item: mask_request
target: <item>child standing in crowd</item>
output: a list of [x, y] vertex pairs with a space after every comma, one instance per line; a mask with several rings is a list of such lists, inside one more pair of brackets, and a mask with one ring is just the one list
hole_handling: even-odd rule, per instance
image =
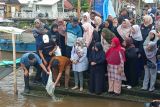
[[86, 71], [88, 69], [88, 65], [87, 52], [87, 46], [86, 48], [85, 43], [83, 39], [84, 38], [79, 37], [81, 38], [77, 38], [76, 42], [72, 49], [71, 54], [72, 68], [74, 72], [75, 86], [76, 87], [71, 88], [74, 90], [78, 88], [78, 84], [80, 80], [80, 91], [83, 91], [83, 71]]
[[121, 86], [122, 80], [126, 80], [124, 73], [124, 68], [125, 56], [124, 49], [121, 47], [119, 39], [116, 37], [115, 36], [112, 40], [111, 47], [106, 53], [106, 58], [108, 65], [107, 64], [108, 76], [109, 88], [108, 92], [111, 94], [119, 95], [121, 92]]
[[147, 66], [145, 66], [145, 74], [143, 82], [143, 86], [142, 88], [143, 90], [147, 90], [148, 88], [148, 84], [150, 79], [150, 83], [149, 90], [151, 92], [155, 90], [155, 87], [154, 87], [156, 80], [157, 72], [156, 67], [157, 69], [156, 61], [156, 57], [157, 49], [156, 42], [151, 41], [146, 45], [148, 46], [144, 47], [145, 52], [147, 60]]
[[90, 74], [89, 81], [90, 81], [89, 84], [89, 91], [92, 93], [100, 94], [106, 90], [105, 73], [105, 64], [104, 66], [105, 62], [105, 52], [103, 50], [102, 46], [100, 42], [96, 42], [98, 43], [94, 43], [96, 44], [93, 46], [91, 54], [89, 56], [90, 69], [90, 73], [89, 76]]

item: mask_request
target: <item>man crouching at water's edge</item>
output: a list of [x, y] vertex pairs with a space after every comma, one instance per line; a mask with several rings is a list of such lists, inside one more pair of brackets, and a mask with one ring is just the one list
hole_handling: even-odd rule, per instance
[[24, 91], [25, 93], [29, 93], [29, 88], [30, 90], [29, 85], [29, 72], [30, 66], [34, 66], [37, 70], [36, 77], [35, 75], [35, 80], [39, 78], [40, 78], [41, 73], [40, 68], [41, 67], [48, 75], [49, 73], [46, 68], [42, 62], [42, 61], [37, 54], [33, 53], [27, 53], [25, 54], [21, 57], [21, 61], [20, 62], [21, 66], [24, 71], [24, 78], [25, 86]]

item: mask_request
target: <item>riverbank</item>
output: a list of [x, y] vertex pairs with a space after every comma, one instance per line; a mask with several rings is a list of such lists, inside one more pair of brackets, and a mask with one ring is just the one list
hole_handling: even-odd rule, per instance
[[[90, 93], [86, 90], [82, 91], [84, 92], [79, 92], [79, 90], [64, 89], [64, 87], [58, 87], [57, 89], [56, 87], [55, 94], [58, 95], [56, 94], [60, 95], [71, 96], [76, 98], [77, 97], [93, 98], [100, 99], [118, 100], [127, 101], [139, 102], [142, 103], [146, 102], [150, 102], [154, 99], [152, 98], [142, 97], [134, 95], [131, 95], [123, 93], [119, 96], [116, 96], [108, 94], [107, 92], [100, 95], [98, 95]], [[22, 93], [24, 92], [20, 93], [25, 96], [39, 97], [42, 98], [50, 98], [50, 97], [46, 92], [44, 88], [45, 87], [39, 86], [31, 86], [32, 90], [31, 89], [30, 93]], [[137, 94], [136, 93], [135, 90], [133, 93]]]
[[[63, 87], [56, 87], [55, 94], [68, 96], [79, 97], [91, 98], [102, 99], [108, 99], [117, 100], [128, 101], [139, 102], [143, 103], [146, 102], [150, 102], [155, 99], [159, 99], [160, 97], [160, 90], [155, 90], [154, 92], [150, 92], [142, 90], [140, 86], [138, 86], [131, 89], [123, 88], [122, 89], [122, 94], [119, 96], [115, 96], [110, 94], [106, 92], [100, 95], [93, 94], [88, 92], [88, 89], [85, 88], [83, 92], [81, 92], [78, 90], [71, 90], [71, 88], [67, 89], [66, 89]], [[50, 98], [50, 97], [47, 93], [44, 86], [43, 86], [39, 84], [35, 84], [31, 82], [30, 85], [31, 86], [31, 90], [29, 94], [25, 93], [22, 92], [22, 95], [27, 96], [31, 96], [45, 98]], [[156, 88], [159, 89], [160, 85], [159, 80], [156, 85]], [[73, 79], [71, 79], [70, 85], [73, 86]], [[87, 87], [86, 85], [84, 86]], [[86, 83], [86, 79], [85, 82]]]
[[[62, 86], [64, 86], [63, 79], [65, 78], [62, 78], [61, 81], [61, 86], [63, 87], [56, 87], [55, 94], [66, 96], [71, 96], [77, 98], [75, 97], [90, 98], [102, 99], [113, 100], [118, 100], [127, 101], [140, 102], [144, 103], [145, 102], [150, 102], [155, 99], [160, 99], [160, 81], [157, 81], [156, 84], [156, 89], [154, 92], [150, 92], [141, 90], [141, 86], [140, 85], [131, 89], [123, 88], [122, 89], [122, 94], [119, 96], [110, 95], [110, 94], [106, 92], [101, 95], [97, 95], [95, 94], [89, 93], [87, 88], [88, 86], [87, 82], [88, 83], [87, 79], [84, 79], [84, 90], [85, 91], [81, 92], [78, 90], [71, 90], [71, 86], [72, 88], [74, 85], [74, 81], [72, 77], [70, 80], [70, 88], [68, 89], [66, 89]], [[25, 96], [38, 97], [42, 98], [46, 98], [50, 99], [50, 97], [47, 93], [44, 86], [40, 84], [36, 84], [32, 82], [34, 77], [35, 73], [36, 72], [32, 71], [30, 72], [32, 76], [30, 78], [30, 84], [31, 90], [29, 94], [25, 93], [23, 93], [23, 85], [20, 92], [20, 93]], [[23, 73], [19, 68], [18, 73], [20, 73], [21, 71], [22, 75], [21, 78], [23, 78]], [[7, 75], [6, 79], [8, 77]], [[20, 80], [23, 81], [23, 80], [24, 79]], [[142, 84], [141, 82], [140, 84]]]

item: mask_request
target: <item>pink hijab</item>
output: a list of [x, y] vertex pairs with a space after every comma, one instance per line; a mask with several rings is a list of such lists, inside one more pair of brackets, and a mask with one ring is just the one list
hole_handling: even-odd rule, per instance
[[84, 28], [84, 32], [83, 37], [86, 45], [88, 48], [90, 44], [92, 40], [93, 35], [92, 37], [94, 29], [94, 27], [90, 24], [92, 23], [87, 23], [89, 22], [85, 23], [81, 26]]

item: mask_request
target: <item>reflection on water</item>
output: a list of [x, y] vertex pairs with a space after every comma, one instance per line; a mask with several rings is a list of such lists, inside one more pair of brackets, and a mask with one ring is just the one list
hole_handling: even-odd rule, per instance
[[[5, 78], [0, 81], [0, 107], [143, 107], [143, 104], [141, 103], [131, 102], [112, 100], [101, 99], [89, 98], [70, 97], [66, 96], [64, 97], [62, 102], [57, 102], [57, 103], [52, 101], [51, 99], [47, 98], [28, 97], [23, 96], [20, 94], [23, 90], [24, 85], [23, 78], [23, 72], [20, 70], [18, 70], [17, 78], [18, 96], [14, 96], [13, 91], [14, 93], [13, 84], [13, 74], [11, 74]], [[12, 59], [11, 53], [3, 52], [2, 54], [2, 58], [7, 59]], [[19, 55], [20, 57], [20, 54], [16, 55], [18, 56]]]

